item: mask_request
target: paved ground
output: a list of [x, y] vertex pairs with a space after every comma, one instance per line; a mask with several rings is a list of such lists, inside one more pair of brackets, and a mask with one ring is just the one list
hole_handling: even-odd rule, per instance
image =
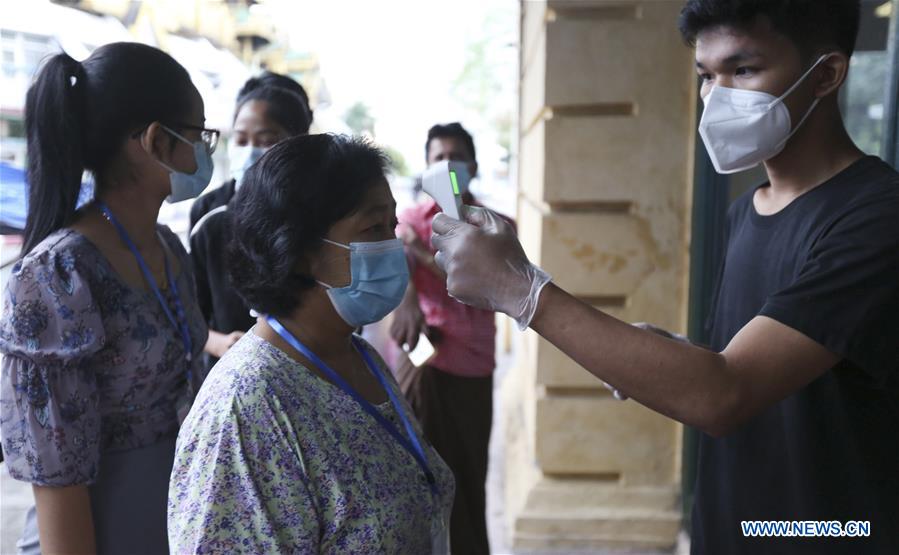
[[0, 463], [0, 555], [15, 555], [15, 543], [20, 536], [24, 522], [25, 511], [34, 503], [30, 485], [22, 482], [15, 481], [9, 475], [5, 463]]

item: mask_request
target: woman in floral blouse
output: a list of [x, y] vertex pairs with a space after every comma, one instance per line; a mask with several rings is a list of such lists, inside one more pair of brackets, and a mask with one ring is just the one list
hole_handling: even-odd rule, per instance
[[[181, 410], [184, 414], [199, 383], [206, 330], [196, 302], [190, 259], [174, 233], [155, 222], [163, 199], [181, 200], [199, 192], [208, 183], [215, 132], [203, 129], [203, 103], [183, 67], [165, 53], [143, 44], [117, 43], [101, 47], [81, 64], [63, 53], [50, 58], [28, 93], [25, 118], [28, 142], [30, 201], [22, 258], [14, 267], [6, 291], [0, 330], [2, 373], [0, 380], [0, 429], [3, 452], [11, 477], [33, 483], [36, 506], [28, 514], [20, 547], [24, 553], [164, 553], [168, 550], [165, 519], [167, 487]], [[96, 199], [75, 211], [84, 170], [94, 174]]]
[[178, 437], [178, 447], [169, 491], [169, 539], [174, 553], [380, 553], [421, 554], [448, 551], [447, 522], [454, 491], [452, 473], [424, 438], [388, 369], [370, 346], [353, 333], [358, 326], [374, 322], [396, 307], [407, 287], [408, 271], [402, 245], [395, 237], [395, 204], [384, 175], [384, 157], [378, 150], [359, 140], [326, 135], [289, 138], [270, 149], [246, 174], [244, 184], [233, 203], [234, 239], [229, 253], [232, 279], [237, 290], [264, 318], [229, 350], [210, 373]]

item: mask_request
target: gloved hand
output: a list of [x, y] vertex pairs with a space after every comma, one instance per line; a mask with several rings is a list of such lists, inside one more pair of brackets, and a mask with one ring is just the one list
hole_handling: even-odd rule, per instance
[[[666, 338], [689, 344], [690, 340], [685, 336], [667, 331], [654, 325], [643, 322], [632, 323], [632, 325], [640, 329], [651, 332]], [[628, 396], [624, 395], [620, 390], [603, 381], [603, 385], [612, 392], [614, 398], [620, 401], [624, 401], [628, 399]]]
[[547, 273], [530, 262], [522, 249], [512, 225], [490, 210], [478, 207], [462, 206], [462, 216], [465, 221], [459, 221], [440, 213], [433, 220], [432, 246], [438, 250], [435, 261], [447, 274], [447, 290], [452, 297], [468, 305], [504, 313], [516, 320], [520, 329], [525, 330], [529, 326], [536, 310], [540, 292], [551, 279]]

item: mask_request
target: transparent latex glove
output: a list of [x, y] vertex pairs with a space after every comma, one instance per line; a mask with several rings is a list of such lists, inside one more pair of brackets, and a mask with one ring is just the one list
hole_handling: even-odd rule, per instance
[[[632, 323], [632, 325], [643, 330], [648, 331], [669, 339], [689, 344], [691, 343], [687, 337], [682, 335], [667, 331], [656, 326], [643, 322]], [[614, 398], [620, 401], [628, 400], [628, 396], [624, 395], [621, 391], [605, 382], [602, 382], [604, 386], [612, 392]]]
[[436, 264], [447, 273], [447, 290], [452, 297], [468, 305], [504, 313], [512, 317], [522, 331], [528, 327], [535, 313], [540, 293], [552, 277], [529, 261], [522, 248], [512, 225], [492, 211], [481, 207], [462, 206], [462, 216], [465, 221], [456, 220], [441, 213], [436, 216], [432, 224], [433, 233], [431, 241], [434, 248], [438, 250], [435, 258]]

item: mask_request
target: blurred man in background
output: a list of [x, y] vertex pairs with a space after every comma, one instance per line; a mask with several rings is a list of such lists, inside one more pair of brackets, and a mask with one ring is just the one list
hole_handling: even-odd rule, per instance
[[[429, 198], [399, 214], [398, 234], [405, 243], [411, 270], [411, 280], [403, 301], [394, 314], [390, 335], [398, 344], [412, 350], [417, 346], [421, 334], [425, 334], [435, 347], [435, 354], [420, 367], [415, 367], [408, 361], [398, 370], [399, 381], [423, 427], [425, 435], [452, 469], [456, 479], [456, 495], [451, 518], [451, 543], [454, 552], [469, 554], [489, 553], [486, 525], [486, 502], [485, 487], [488, 459], [488, 446], [492, 421], [492, 397], [496, 327], [494, 312], [462, 305], [447, 294], [444, 274], [434, 262], [434, 250], [430, 244], [431, 222], [440, 209], [434, 200]], [[428, 166], [446, 160], [465, 163], [467, 174], [460, 177], [464, 204], [478, 204], [468, 187], [478, 168], [472, 136], [458, 123], [432, 126], [427, 135], [426, 158]]]

